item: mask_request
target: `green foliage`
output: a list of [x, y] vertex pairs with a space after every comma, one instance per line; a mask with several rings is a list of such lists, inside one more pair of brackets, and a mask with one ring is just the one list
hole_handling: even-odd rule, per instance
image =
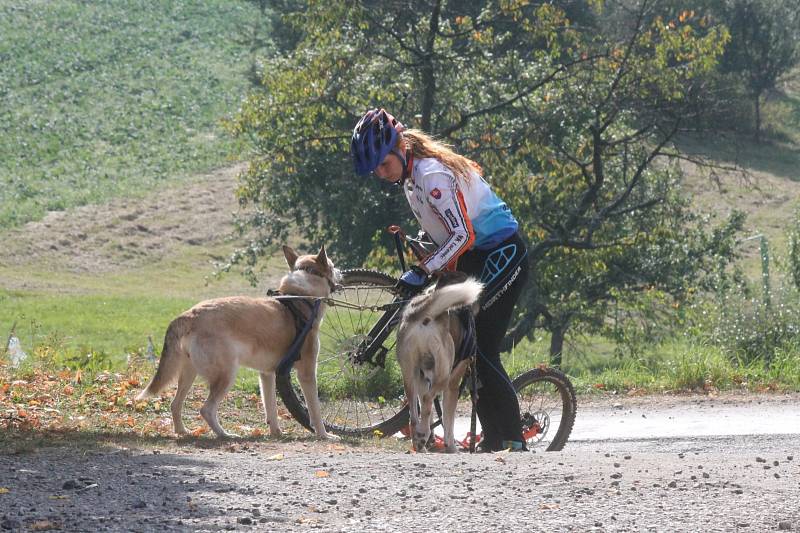
[[0, 228], [39, 218], [45, 211], [98, 202], [114, 196], [133, 195], [160, 186], [165, 180], [223, 165], [233, 146], [217, 121], [236, 106], [246, 86], [245, 72], [248, 65], [251, 20], [258, 17], [257, 9], [247, 2], [225, 0], [140, 3], [111, 0], [88, 2], [69, 0], [57, 2], [0, 2], [0, 60], [3, 64], [0, 87]]
[[[342, 265], [359, 265], [376, 245], [376, 230], [392, 223], [408, 223], [410, 216], [403, 197], [373, 180], [359, 180], [353, 176], [348, 147], [350, 129], [366, 108], [385, 105], [407, 124], [435, 133], [484, 166], [487, 178], [513, 208], [531, 245], [537, 279], [526, 303], [526, 314], [548, 316], [547, 327], [563, 330], [572, 320], [601, 322], [613, 287], [624, 291], [657, 284], [672, 292], [684, 291], [703, 263], [711, 241], [675, 191], [681, 176], [676, 166], [657, 162], [670, 154], [669, 141], [682, 123], [691, 119], [703, 76], [713, 69], [728, 37], [723, 28], [710, 27], [693, 14], [664, 22], [647, 1], [636, 6], [637, 19], [619, 2], [595, 2], [580, 9], [566, 3], [588, 26], [574, 26], [557, 5], [520, 2], [373, 4], [345, 4], [310, 1], [301, 11], [294, 2], [284, 6], [281, 22], [294, 28], [284, 56], [266, 59], [261, 89], [250, 95], [229, 127], [237, 135], [250, 141], [255, 153], [238, 194], [251, 213], [238, 224], [251, 243], [232, 257], [231, 263], [251, 267], [295, 226], [314, 244], [327, 243]], [[596, 31], [595, 21], [621, 16], [624, 11], [633, 20], [606, 33]], [[385, 260], [385, 254], [373, 252], [372, 259]]]
[[721, 65], [724, 71], [744, 75], [748, 86], [754, 95], [761, 95], [765, 90], [774, 89], [780, 76], [789, 72], [800, 60], [800, 4], [795, 0], [720, 0], [715, 7], [722, 21], [730, 29], [731, 41], [724, 54]]
[[797, 210], [789, 230], [789, 243], [788, 258], [791, 280], [793, 281], [795, 289], [800, 290], [800, 210]]
[[[705, 3], [717, 20], [729, 28], [731, 39], [720, 64], [721, 79], [715, 80], [719, 88], [718, 100], [722, 102], [725, 111], [752, 122], [756, 140], [760, 140], [762, 125], [762, 100], [764, 95], [778, 87], [778, 81], [800, 63], [800, 3], [796, 0], [707, 0]], [[752, 105], [741, 106], [745, 99], [751, 101]], [[741, 112], [743, 106], [748, 113]], [[740, 129], [733, 122], [734, 129]]]
[[516, 115], [509, 132], [526, 124], [511, 107], [514, 101], [535, 91], [558, 67], [548, 67], [562, 50], [556, 44], [559, 29], [571, 35], [558, 11], [549, 6], [535, 8], [517, 3], [489, 4], [479, 9], [472, 3], [452, 3], [432, 12], [424, 1], [412, 6], [371, 5], [309, 2], [306, 10], [286, 15], [303, 37], [287, 56], [266, 59], [262, 90], [252, 94], [230, 126], [233, 132], [252, 141], [255, 151], [250, 170], [240, 189], [240, 199], [255, 209], [251, 217], [241, 220], [243, 233], [254, 232], [251, 246], [234, 257], [234, 262], [254, 264], [271, 244], [284, 238], [289, 224], [295, 224], [312, 243], [329, 242], [335, 256], [353, 266], [360, 264], [370, 251], [375, 230], [391, 223], [410, 221], [403, 197], [373, 180], [356, 180], [349, 157], [349, 131], [365, 109], [379, 104], [391, 109], [408, 124], [428, 129], [463, 147], [472, 156], [513, 139], [504, 133], [502, 120], [488, 120], [495, 105], [505, 108], [505, 117]]
[[716, 302], [703, 305], [698, 329], [707, 337], [709, 342], [721, 347], [733, 360], [740, 360], [746, 365], [759, 360], [768, 366], [780, 353], [791, 354], [797, 359], [800, 345], [800, 306], [798, 302], [798, 293], [790, 288], [781, 286], [773, 289], [767, 306], [764, 297], [747, 297], [749, 291], [737, 285], [730, 289], [721, 291]]

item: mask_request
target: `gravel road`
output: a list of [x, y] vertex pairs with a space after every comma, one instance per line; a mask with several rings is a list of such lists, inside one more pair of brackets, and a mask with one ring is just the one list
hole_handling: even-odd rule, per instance
[[[120, 439], [89, 447], [57, 447], [0, 451], [0, 527], [5, 530], [128, 531], [476, 531], [800, 531], [800, 457], [797, 433], [577, 439], [559, 453], [410, 454], [405, 443], [290, 441], [259, 440], [219, 442], [207, 437], [181, 442], [166, 440], [147, 442]], [[683, 405], [686, 413], [712, 414], [693, 397], [664, 401], [636, 400], [631, 407], [652, 418]], [[795, 395], [758, 400], [765, 412], [799, 409], [800, 398]], [[614, 420], [621, 415], [620, 400], [586, 402], [588, 412]], [[726, 399], [726, 408], [753, 407], [752, 397]]]

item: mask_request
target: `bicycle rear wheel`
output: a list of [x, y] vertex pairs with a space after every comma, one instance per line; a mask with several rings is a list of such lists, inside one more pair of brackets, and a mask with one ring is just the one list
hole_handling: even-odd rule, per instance
[[[318, 358], [317, 379], [323, 421], [327, 430], [336, 434], [350, 436], [392, 435], [408, 424], [408, 409], [405, 401], [402, 379], [395, 351], [396, 334], [393, 330], [377, 350], [370, 350], [370, 357], [364, 358], [359, 355], [368, 342], [368, 335], [372, 328], [384, 315], [384, 311], [351, 309], [346, 307], [332, 305], [327, 308], [320, 331], [320, 350]], [[398, 293], [395, 287], [397, 279], [384, 273], [360, 269], [342, 271], [341, 289], [332, 295], [335, 299], [362, 306], [379, 306], [393, 302]], [[289, 375], [277, 377], [277, 388], [285, 406], [296, 420], [306, 428], [311, 429], [306, 403], [293, 370]]]
[[516, 378], [513, 383], [518, 395], [524, 435], [528, 448], [547, 446], [546, 451], [558, 451], [563, 449], [573, 428], [577, 409], [575, 390], [568, 378], [561, 371], [550, 368], [537, 368], [524, 373]]

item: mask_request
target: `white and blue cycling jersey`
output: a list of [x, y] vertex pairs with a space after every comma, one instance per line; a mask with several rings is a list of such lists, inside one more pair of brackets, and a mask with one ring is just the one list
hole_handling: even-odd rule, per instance
[[430, 235], [437, 248], [421, 265], [428, 271], [432, 272], [454, 266], [459, 256], [473, 247], [482, 250], [491, 250], [517, 232], [518, 224], [507, 205], [495, 195], [486, 181], [474, 170], [468, 180], [457, 179], [451, 170], [436, 158], [414, 159], [411, 175], [404, 183], [404, 192], [412, 210], [422, 229]]

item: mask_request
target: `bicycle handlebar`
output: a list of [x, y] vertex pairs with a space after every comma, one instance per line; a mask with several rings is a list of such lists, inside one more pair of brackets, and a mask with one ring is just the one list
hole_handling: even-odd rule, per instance
[[407, 235], [399, 225], [391, 225], [387, 227], [387, 231], [393, 235], [396, 243], [398, 256], [404, 271], [406, 270], [402, 247], [402, 240], [408, 244], [416, 258], [420, 261], [424, 261], [432, 253], [425, 247], [433, 245], [433, 243], [424, 241], [420, 238], [413, 238]]

